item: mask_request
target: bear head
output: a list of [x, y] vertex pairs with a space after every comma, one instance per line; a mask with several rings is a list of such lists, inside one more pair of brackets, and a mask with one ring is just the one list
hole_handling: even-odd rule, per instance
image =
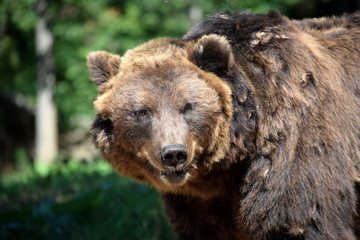
[[92, 81], [98, 86], [99, 96], [94, 101], [94, 106], [98, 114], [93, 126], [95, 144], [100, 150], [103, 156], [119, 173], [153, 185], [163, 191], [170, 191], [180, 187], [200, 174], [210, 170], [213, 164], [222, 160], [228, 152], [230, 143], [229, 135], [232, 112], [231, 89], [222, 78], [234, 64], [234, 59], [230, 45], [225, 38], [215, 35], [207, 35], [195, 41], [190, 41], [162, 38], [153, 40], [129, 51], [122, 57], [101, 51], [90, 53], [88, 57], [88, 65]]

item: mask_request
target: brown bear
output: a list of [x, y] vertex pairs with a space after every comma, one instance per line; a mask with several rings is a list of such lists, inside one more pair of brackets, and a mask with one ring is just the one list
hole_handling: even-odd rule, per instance
[[98, 115], [93, 125], [94, 139], [104, 158], [121, 174], [152, 185], [160, 192], [168, 219], [180, 239], [255, 239], [360, 240], [360, 223], [357, 210], [359, 198], [360, 166], [360, 13], [330, 18], [291, 20], [276, 13], [256, 14], [247, 11], [235, 13], [224, 12], [209, 17], [194, 27], [181, 39], [162, 38], [153, 40], [129, 51], [122, 57], [101, 51], [89, 53], [88, 65], [92, 79], [98, 87], [99, 95], [93, 102]]

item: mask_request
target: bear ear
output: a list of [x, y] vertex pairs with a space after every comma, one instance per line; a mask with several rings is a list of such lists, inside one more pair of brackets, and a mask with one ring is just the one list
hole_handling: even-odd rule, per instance
[[201, 37], [195, 44], [190, 46], [187, 50], [189, 59], [201, 69], [207, 71], [212, 72], [219, 76], [224, 76], [234, 64], [234, 58], [231, 46], [225, 37], [213, 34]]
[[104, 51], [98, 51], [90, 53], [87, 57], [87, 64], [90, 73], [91, 79], [99, 88], [100, 90], [101, 85], [102, 85], [119, 72], [120, 60], [120, 56], [110, 54]]

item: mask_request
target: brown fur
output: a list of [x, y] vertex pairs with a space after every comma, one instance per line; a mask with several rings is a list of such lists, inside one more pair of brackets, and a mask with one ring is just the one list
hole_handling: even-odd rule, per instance
[[[266, 15], [243, 12], [239, 13], [223, 13], [212, 16], [193, 28], [181, 39], [156, 39], [127, 52], [122, 58], [103, 52], [92, 52], [88, 58], [88, 64], [93, 81], [98, 85], [100, 94], [94, 102], [98, 115], [93, 127], [95, 143], [105, 158], [121, 174], [155, 186], [161, 193], [169, 220], [182, 239], [360, 239], [360, 220], [356, 212], [356, 203], [359, 198], [360, 162], [360, 15], [356, 14], [337, 18], [308, 19], [301, 21], [292, 21], [273, 12]], [[161, 153], [165, 146], [177, 143], [188, 149], [185, 163], [172, 167], [163, 164]]]

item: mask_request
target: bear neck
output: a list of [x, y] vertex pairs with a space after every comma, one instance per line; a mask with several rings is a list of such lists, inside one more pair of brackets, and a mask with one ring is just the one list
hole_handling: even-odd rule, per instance
[[229, 74], [222, 79], [231, 86], [232, 94], [232, 99], [233, 113], [230, 128], [230, 147], [225, 158], [222, 162], [227, 163], [226, 166], [250, 159], [255, 155], [255, 141], [258, 123], [260, 114], [259, 109], [259, 104], [254, 94], [254, 90], [251, 83], [243, 72], [234, 65]]

